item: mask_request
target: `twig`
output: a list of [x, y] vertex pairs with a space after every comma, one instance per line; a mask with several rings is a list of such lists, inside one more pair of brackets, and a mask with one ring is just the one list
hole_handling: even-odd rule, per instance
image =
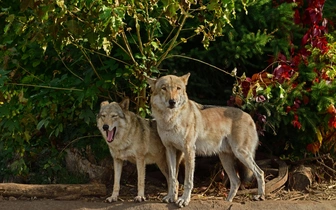
[[32, 87], [43, 88], [50, 89], [59, 90], [74, 91], [83, 91], [82, 89], [70, 88], [53, 87], [52, 86], [36, 85], [30, 84], [14, 83], [7, 83], [5, 84], [12, 85], [23, 86]]
[[292, 198], [287, 201], [293, 201], [298, 200], [302, 198], [305, 198], [309, 195], [307, 194], [305, 195], [304, 195], [297, 197]]
[[61, 61], [67, 70], [76, 77], [80, 79], [82, 81], [84, 81], [84, 79], [82, 78], [70, 69], [63, 60], [58, 52], [56, 51], [60, 61]]
[[178, 57], [191, 60], [196, 61], [209, 66], [220, 71], [224, 72], [224, 73], [229, 75], [232, 76], [231, 73], [228, 72], [218, 67], [208, 63], [201, 60], [186, 56], [180, 55], [170, 55], [169, 57], [168, 55], [166, 59], [177, 57]]
[[317, 159], [317, 163], [318, 163], [326, 168], [333, 173], [336, 174], [336, 170], [335, 170], [332, 168], [328, 166], [322, 162], [318, 160]]
[[220, 172], [222, 171], [220, 169], [215, 175], [215, 177], [214, 175], [208, 187], [207, 188], [201, 195], [204, 196], [204, 194], [206, 194], [209, 190], [213, 183], [215, 179], [219, 173]]
[[96, 70], [96, 69], [93, 64], [91, 60], [88, 56], [84, 49], [82, 48], [80, 48], [80, 49], [85, 57], [89, 63], [92, 69], [95, 73], [99, 80], [100, 78], [101, 80], [101, 77]]
[[330, 154], [328, 153], [329, 154], [320, 155], [315, 157], [311, 157], [302, 159], [295, 162], [293, 162], [291, 163], [297, 164], [301, 164], [302, 162], [311, 161], [317, 160], [321, 159], [330, 158]]
[[101, 137], [101, 135], [91, 135], [89, 136], [85, 136], [77, 138], [68, 143], [61, 151], [60, 154], [64, 152], [62, 151], [65, 151], [66, 148], [72, 144], [82, 139], [96, 137]]
[[178, 29], [175, 35], [172, 39], [170, 44], [166, 50], [163, 54], [159, 59], [156, 66], [159, 66], [163, 60], [165, 60], [170, 51], [173, 49], [175, 42], [177, 39], [185, 23], [185, 22], [188, 17], [187, 11], [186, 11], [183, 18], [182, 19], [182, 20]]

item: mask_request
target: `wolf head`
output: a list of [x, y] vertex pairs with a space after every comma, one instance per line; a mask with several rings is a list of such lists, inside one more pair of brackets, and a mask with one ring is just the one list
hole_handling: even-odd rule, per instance
[[158, 79], [147, 78], [147, 82], [151, 87], [152, 92], [151, 99], [151, 104], [157, 105], [161, 109], [169, 108], [170, 109], [180, 108], [189, 99], [186, 92], [186, 88], [190, 74], [190, 73], [187, 74], [180, 77], [173, 75], [169, 75], [161, 77]]
[[113, 142], [117, 135], [118, 129], [118, 127], [122, 126], [122, 121], [125, 117], [124, 111], [128, 111], [129, 107], [129, 99], [125, 98], [122, 102], [118, 103], [114, 102], [109, 103], [108, 101], [105, 101], [101, 103], [100, 111], [98, 115], [97, 116], [97, 126], [101, 132], [106, 141], [109, 143]]

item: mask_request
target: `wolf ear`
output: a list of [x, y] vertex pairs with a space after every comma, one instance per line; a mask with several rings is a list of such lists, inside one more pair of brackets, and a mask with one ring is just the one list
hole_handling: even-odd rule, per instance
[[129, 109], [129, 98], [127, 97], [125, 97], [119, 104], [122, 109], [128, 111]]
[[104, 101], [102, 102], [101, 102], [100, 106], [102, 107], [109, 104], [109, 102], [108, 101]]
[[146, 80], [148, 84], [149, 84], [151, 88], [154, 88], [156, 81], [157, 80], [149, 77], [147, 77]]
[[188, 80], [190, 75], [190, 73], [188, 73], [180, 77], [186, 86], [188, 84]]

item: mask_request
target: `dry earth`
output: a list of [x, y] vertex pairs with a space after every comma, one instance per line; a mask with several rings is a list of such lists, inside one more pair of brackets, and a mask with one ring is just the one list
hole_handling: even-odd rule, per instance
[[[114, 203], [105, 203], [103, 199], [82, 199], [71, 201], [64, 201], [47, 199], [31, 200], [26, 200], [11, 198], [8, 200], [3, 198], [0, 202], [0, 209], [7, 210], [45, 210], [43, 209], [52, 210], [107, 210], [111, 209], [116, 210], [150, 210], [179, 209], [175, 204], [168, 204], [152, 200], [141, 203], [135, 203], [131, 201], [121, 201]], [[188, 207], [182, 208], [185, 210], [203, 210], [207, 209], [238, 210], [248, 210], [257, 209], [268, 210], [266, 209], [275, 210], [287, 210], [291, 209], [300, 210], [336, 210], [336, 200], [277, 200], [255, 201], [245, 201], [243, 202], [235, 201], [231, 203], [225, 201], [221, 198], [209, 198], [197, 199], [193, 198]]]
[[[194, 194], [190, 203], [184, 210], [203, 210], [207, 209], [244, 210], [260, 209], [265, 210], [287, 210], [291, 209], [300, 210], [336, 210], [336, 182], [330, 182], [332, 183], [315, 185], [307, 192], [288, 191], [283, 188], [275, 192], [268, 194], [265, 201], [251, 201], [251, 195], [240, 195], [235, 197], [234, 202], [231, 203], [224, 201], [223, 197], [215, 196], [211, 195], [202, 197], [202, 193]], [[135, 187], [131, 185], [127, 185], [122, 188], [121, 200], [114, 203], [104, 203], [105, 198], [87, 197], [76, 200], [67, 201], [63, 200], [43, 199], [30, 198], [0, 197], [0, 209], [7, 210], [66, 210], [107, 210], [111, 209], [116, 210], [150, 210], [179, 209], [175, 204], [162, 203], [161, 200], [164, 194], [162, 187], [147, 186], [147, 192], [157, 191], [155, 193], [147, 195], [148, 199], [146, 202], [138, 203], [133, 202], [130, 195], [135, 193]], [[163, 191], [160, 194], [157, 190]]]
[[[248, 194], [237, 195], [232, 203], [223, 200], [228, 191], [223, 176], [218, 167], [213, 164], [206, 163], [198, 166], [195, 172], [195, 186], [190, 204], [183, 210], [204, 210], [208, 209], [243, 210], [250, 210], [254, 209], [263, 210], [288, 210], [292, 209], [299, 210], [336, 210], [336, 181], [334, 180], [316, 182], [308, 189], [304, 192], [293, 191], [289, 191], [285, 185], [271, 193], [266, 195], [266, 201], [252, 201], [252, 195]], [[161, 203], [162, 198], [166, 193], [166, 189], [165, 180], [162, 174], [155, 168], [148, 167], [146, 174], [146, 192], [147, 202], [135, 203], [131, 200], [136, 194], [136, 174], [133, 166], [130, 167], [124, 167], [121, 183], [120, 197], [120, 201], [113, 203], [105, 203], [104, 200], [111, 192], [112, 188], [112, 184], [107, 184], [107, 191], [108, 195], [105, 197], [85, 197], [75, 200], [62, 200], [20, 197], [4, 197], [0, 195], [0, 210], [45, 210], [107, 210], [111, 209], [116, 210], [148, 210], [179, 209], [175, 204]], [[272, 180], [271, 175], [266, 175], [266, 181]], [[180, 183], [183, 183], [180, 176]], [[206, 167], [212, 168], [208, 170]]]

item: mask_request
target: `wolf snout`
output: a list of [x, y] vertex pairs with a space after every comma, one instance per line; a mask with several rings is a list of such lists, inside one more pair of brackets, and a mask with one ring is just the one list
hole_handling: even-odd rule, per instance
[[174, 108], [176, 104], [176, 101], [173, 99], [171, 99], [168, 101], [170, 108]]
[[103, 130], [106, 131], [109, 129], [109, 125], [105, 124], [103, 126]]

